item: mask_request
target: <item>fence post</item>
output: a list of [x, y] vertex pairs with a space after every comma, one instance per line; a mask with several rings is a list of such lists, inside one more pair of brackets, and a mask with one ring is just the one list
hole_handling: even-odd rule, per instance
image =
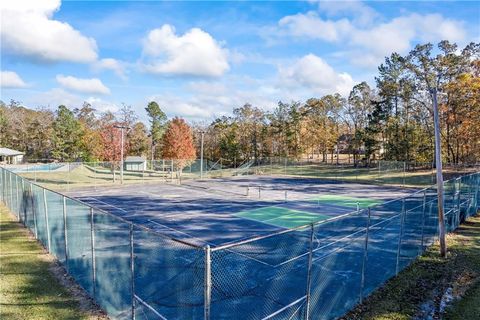
[[13, 196], [12, 179], [12, 174], [10, 171], [9, 176], [9, 187], [10, 191], [9, 194], [10, 192], [9, 208], [12, 212], [13, 210]]
[[311, 284], [311, 273], [313, 257], [313, 249], [314, 227], [314, 223], [310, 224], [310, 228], [309, 251], [308, 261], [307, 272], [307, 277], [306, 298], [306, 306], [305, 319], [307, 320], [311, 317], [309, 312], [310, 308]]
[[25, 189], [24, 180], [22, 177], [22, 202], [24, 202], [23, 209], [24, 218], [23, 223], [25, 227], [26, 225], [27, 209], [27, 205], [28, 197], [25, 196]]
[[365, 282], [365, 273], [368, 256], [368, 248], [369, 236], [369, 232], [371, 217], [371, 209], [369, 206], [368, 211], [368, 215], [367, 222], [365, 239], [364, 254], [362, 265], [361, 283], [360, 288], [360, 303], [364, 302], [363, 301], [363, 293]]
[[457, 208], [456, 221], [455, 230], [460, 224], [461, 205], [461, 177], [457, 178], [458, 185], [457, 194]]
[[67, 227], [67, 221], [66, 202], [66, 198], [67, 197], [63, 196], [63, 211], [64, 229], [64, 241], [65, 259], [65, 266], [68, 272], [68, 246]]
[[34, 184], [30, 183], [30, 191], [31, 201], [32, 211], [34, 223], [34, 228], [35, 238], [38, 239], [37, 221], [36, 216], [34, 198], [33, 189], [33, 185]]
[[4, 174], [4, 170], [1, 166], [0, 168], [0, 176], [1, 186], [0, 199], [3, 204], [4, 200], [4, 194], [3, 196], [4, 188], [4, 180], [3, 176]]
[[426, 190], [425, 188], [423, 195], [422, 214], [422, 220], [421, 239], [421, 245], [420, 254], [423, 252], [424, 248], [424, 234], [425, 220], [426, 202]]
[[47, 239], [47, 244], [48, 252], [51, 253], [51, 245], [50, 232], [49, 225], [48, 212], [48, 208], [46, 196], [46, 191], [43, 187], [43, 197], [45, 216], [46, 229]]
[[92, 266], [92, 271], [93, 291], [93, 298], [96, 298], [96, 276], [95, 255], [95, 251], [94, 222], [94, 212], [92, 207], [90, 207], [90, 215], [91, 235], [91, 246]]
[[19, 191], [18, 177], [16, 174], [15, 179], [16, 189], [17, 209], [17, 220], [20, 221], [20, 212], [21, 206], [20, 202]]
[[134, 265], [134, 249], [133, 228], [133, 224], [130, 224], [130, 230], [129, 234], [130, 240], [130, 261], [131, 281], [131, 304], [132, 320], [135, 320], [135, 286]]
[[402, 208], [400, 220], [400, 229], [399, 236], [397, 253], [396, 266], [396, 274], [397, 276], [399, 272], [399, 268], [400, 256], [401, 248], [403, 232], [404, 225], [405, 211], [405, 199], [402, 199]]
[[8, 191], [8, 174], [7, 170], [4, 170], [4, 177], [2, 178], [3, 182], [2, 184], [3, 186], [4, 194], [3, 201], [5, 205], [6, 206], [8, 207], [9, 198]]
[[209, 320], [210, 319], [210, 315], [211, 293], [211, 249], [209, 245], [208, 244], [205, 248], [205, 263], [204, 286], [204, 318], [205, 320]]

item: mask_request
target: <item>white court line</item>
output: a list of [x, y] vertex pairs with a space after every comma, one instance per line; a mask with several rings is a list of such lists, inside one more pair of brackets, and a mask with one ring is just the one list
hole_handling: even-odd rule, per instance
[[[211, 246], [215, 246], [214, 244], [203, 239], [198, 238], [194, 237], [187, 233], [178, 230], [167, 226], [152, 220], [147, 220], [152, 223], [171, 230], [185, 235], [192, 239], [198, 240]], [[229, 249], [225, 250], [233, 253], [255, 261], [271, 267], [275, 267], [274, 266], [265, 262], [252, 257], [250, 257], [241, 253], [233, 251]]]
[[201, 241], [202, 242], [210, 245], [213, 246], [213, 244], [205, 240], [198, 238], [194, 237], [187, 233], [167, 226], [153, 220], [149, 219], [147, 221], [159, 226], [163, 227], [175, 232], [180, 233], [189, 237], [190, 238]]
[[112, 207], [118, 210], [120, 210], [124, 212], [128, 213], [130, 212], [124, 209], [108, 203], [92, 197], [84, 197], [84, 199], [91, 199], [97, 202], [101, 203], [110, 207]]
[[163, 320], [167, 320], [168, 319], [163, 316], [151, 306], [136, 295], [134, 295], [134, 298], [140, 302], [140, 303], [146, 307], [161, 319]]
[[262, 320], [266, 320], [270, 319], [274, 317], [285, 310], [295, 305], [300, 302], [301, 302], [307, 298], [307, 296], [303, 296], [295, 301], [271, 314], [266, 317], [262, 318]]

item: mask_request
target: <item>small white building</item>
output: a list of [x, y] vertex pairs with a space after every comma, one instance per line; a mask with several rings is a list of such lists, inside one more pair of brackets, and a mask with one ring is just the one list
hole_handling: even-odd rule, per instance
[[1, 147], [0, 148], [0, 164], [18, 164], [23, 162], [23, 159], [24, 153], [19, 151], [7, 148]]
[[129, 171], [145, 171], [147, 168], [147, 162], [145, 158], [140, 156], [127, 156], [124, 161], [124, 170]]

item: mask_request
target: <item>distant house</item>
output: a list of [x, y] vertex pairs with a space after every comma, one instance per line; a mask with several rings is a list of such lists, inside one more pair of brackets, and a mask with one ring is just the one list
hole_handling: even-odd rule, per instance
[[124, 170], [129, 171], [142, 171], [146, 170], [147, 166], [147, 162], [145, 158], [140, 156], [127, 156], [124, 161]]
[[0, 164], [18, 164], [23, 162], [23, 159], [24, 153], [19, 151], [7, 148], [1, 147], [0, 148]]

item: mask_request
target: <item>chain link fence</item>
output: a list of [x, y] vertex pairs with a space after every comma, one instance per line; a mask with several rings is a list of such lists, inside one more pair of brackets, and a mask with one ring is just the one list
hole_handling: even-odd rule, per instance
[[[327, 161], [323, 162], [317, 159], [293, 159], [277, 157], [279, 158], [248, 159], [242, 162], [232, 162], [224, 159], [212, 160], [208, 159], [182, 160], [161, 159], [157, 160], [142, 160], [135, 162], [124, 161], [123, 166], [120, 161], [108, 162], [30, 163], [16, 165], [8, 165], [6, 168], [49, 189], [61, 191], [91, 187], [112, 186], [126, 184], [170, 183], [179, 184], [190, 180], [255, 175], [286, 176], [327, 179], [334, 181], [343, 181], [385, 185], [419, 187], [428, 187], [436, 182], [434, 166], [432, 163], [404, 162], [379, 160], [366, 163], [359, 163]], [[480, 165], [454, 165], [444, 164], [444, 176], [449, 179], [479, 170]]]
[[[406, 197], [319, 222], [212, 248], [198, 246], [143, 227], [38, 185], [15, 173], [0, 167], [1, 200], [10, 210], [65, 267], [69, 273], [113, 319], [334, 319], [342, 315], [407, 266], [438, 238], [437, 196], [435, 187], [425, 188]], [[448, 231], [453, 231], [468, 217], [476, 214], [480, 206], [480, 173], [474, 173], [445, 181], [445, 219]]]

